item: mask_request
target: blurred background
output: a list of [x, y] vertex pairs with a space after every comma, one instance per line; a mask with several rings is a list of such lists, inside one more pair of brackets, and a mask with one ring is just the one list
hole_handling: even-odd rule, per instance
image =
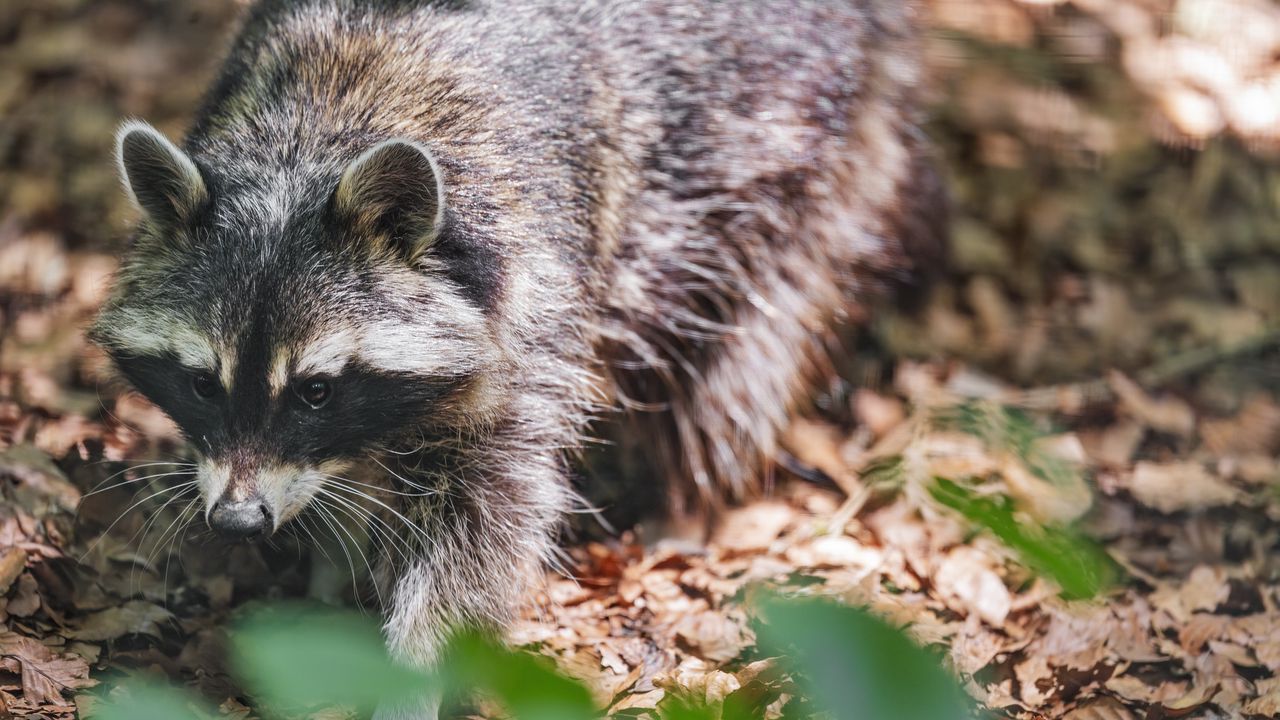
[[[710, 647], [726, 633], [722, 600], [737, 591], [705, 580], [742, 576], [742, 558], [772, 557], [773, 571], [819, 577], [907, 624], [962, 677], [971, 695], [1008, 718], [1274, 717], [1280, 710], [1280, 622], [1276, 617], [1280, 408], [1280, 2], [1263, 0], [928, 0], [929, 124], [953, 199], [952, 262], [921, 309], [881, 308], [859, 332], [841, 375], [787, 437], [792, 472], [830, 487], [789, 491], [714, 538], [705, 557], [656, 557], [626, 540], [574, 550], [579, 576], [597, 579], [567, 593], [577, 614], [552, 592], [519, 637], [593, 678], [598, 696], [650, 698], [664, 687], [703, 687], [731, 667], [740, 647]], [[218, 652], [207, 631], [239, 601], [290, 594], [304, 583], [270, 558], [188, 559], [161, 583], [157, 556], [129, 557], [129, 533], [146, 537], [145, 516], [129, 518], [84, 562], [69, 561], [116, 520], [124, 497], [101, 496], [72, 517], [77, 499], [120, 461], [180, 452], [174, 428], [144, 402], [101, 385], [102, 361], [80, 334], [126, 241], [131, 214], [110, 157], [114, 130], [127, 117], [143, 117], [175, 139], [181, 136], [244, 4], [236, 0], [2, 0], [0, 18], [0, 476], [11, 478], [0, 513], [0, 582], [6, 626], [80, 662], [55, 689], [34, 695], [14, 665], [0, 665], [0, 699], [25, 712], [74, 715], [73, 690], [116, 668], [155, 665], [213, 698], [234, 696], [224, 675], [208, 670]], [[1016, 565], [1036, 565], [1000, 543], [985, 543], [925, 495], [902, 490], [900, 460], [925, 456], [928, 477], [981, 477], [980, 495], [1005, 498], [1034, 522], [1079, 524], [1127, 574], [1123, 588], [1088, 612], [1062, 602]], [[970, 424], [920, 430], [922, 409], [973, 402], [1020, 412], [969, 415]], [[1058, 482], [1030, 448], [1043, 439], [1070, 463], [1069, 479]], [[123, 602], [143, 604], [108, 628], [84, 633], [88, 619]], [[812, 532], [814, 516], [847, 523], [838, 548]], [[615, 648], [620, 622], [646, 640]], [[141, 565], [142, 585], [108, 578]], [[715, 626], [680, 630], [690, 612]], [[619, 623], [583, 629], [601, 613]]]

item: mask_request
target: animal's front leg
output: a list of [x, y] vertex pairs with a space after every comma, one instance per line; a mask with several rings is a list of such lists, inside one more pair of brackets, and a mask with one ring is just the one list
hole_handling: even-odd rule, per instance
[[[389, 650], [396, 661], [407, 666], [429, 671], [434, 667], [447, 640], [449, 625], [447, 603], [436, 594], [429, 570], [429, 560], [419, 562], [395, 582], [392, 603], [384, 628]], [[437, 689], [427, 688], [417, 697], [380, 704], [372, 720], [437, 720], [441, 698]]]
[[[476, 462], [457, 464], [470, 472], [425, 486], [446, 487], [446, 491], [412, 504], [401, 519], [414, 522], [405, 532], [417, 553], [388, 575], [390, 588], [384, 631], [391, 656], [403, 665], [430, 670], [439, 660], [451, 636], [458, 631], [502, 632], [539, 577], [554, 545], [554, 534], [572, 497], [563, 478], [560, 459], [552, 455], [523, 456], [506, 448], [491, 448], [483, 456], [503, 458], [502, 466], [490, 469]], [[375, 720], [435, 720], [441, 698], [428, 692], [410, 702], [380, 706]]]

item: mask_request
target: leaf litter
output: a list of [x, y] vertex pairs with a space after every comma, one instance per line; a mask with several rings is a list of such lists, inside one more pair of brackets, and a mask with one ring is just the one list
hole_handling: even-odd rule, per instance
[[[1280, 175], [1274, 164], [1280, 67], [1280, 16], [1263, 0], [1213, 5], [1209, 0], [1032, 2], [1013, 0], [933, 0], [929, 56], [936, 68], [934, 133], [949, 168], [956, 206], [953, 265], [919, 315], [885, 310], [873, 329], [857, 331], [873, 347], [839, 369], [846, 378], [786, 432], [773, 495], [718, 514], [705, 543], [676, 545], [627, 534], [570, 546], [571, 576], [549, 574], [510, 639], [586, 682], [597, 706], [624, 717], [649, 717], [683, 699], [749, 704], [761, 717], [779, 717], [802, 689], [761, 646], [746, 600], [762, 583], [868, 607], [934, 652], [993, 715], [1019, 719], [1262, 718], [1280, 715], [1280, 637], [1275, 550], [1280, 540], [1280, 388], [1275, 338], [1280, 321]], [[116, 118], [142, 114], [177, 131], [201, 83], [158, 82], [145, 69], [161, 57], [168, 77], [208, 76], [207, 40], [224, 32], [237, 4], [226, 0], [188, 0], [147, 16], [129, 3], [19, 0], [0, 14], [4, 29], [29, 10], [0, 77], [0, 109], [15, 120], [0, 131], [0, 146], [21, 147], [0, 186], [0, 709], [15, 717], [73, 718], [104, 702], [104, 687], [131, 676], [166, 676], [205, 695], [211, 716], [254, 718], [253, 702], [227, 673], [225, 628], [247, 602], [301, 596], [307, 581], [288, 538], [274, 548], [221, 546], [197, 525], [183, 531], [191, 497], [133, 504], [182, 480], [186, 456], [173, 424], [139, 397], [119, 393], [78, 330], [97, 305], [114, 256], [89, 241], [126, 212], [105, 158]], [[333, 708], [312, 717], [347, 717]]]

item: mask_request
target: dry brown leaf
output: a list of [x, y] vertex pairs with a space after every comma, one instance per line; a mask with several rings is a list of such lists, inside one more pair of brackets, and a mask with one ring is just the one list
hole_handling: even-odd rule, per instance
[[654, 684], [667, 691], [693, 697], [700, 701], [712, 704], [719, 703], [729, 694], [741, 687], [740, 681], [733, 675], [719, 670], [699, 658], [688, 658], [673, 670], [660, 674], [654, 678]]
[[1221, 690], [1220, 684], [1215, 683], [1208, 686], [1194, 688], [1180, 697], [1162, 702], [1161, 704], [1167, 716], [1174, 717], [1181, 717], [1191, 713], [1210, 703]]
[[89, 678], [89, 668], [84, 659], [72, 654], [59, 656], [40, 642], [7, 630], [0, 630], [0, 668], [21, 674], [22, 688], [25, 700], [36, 706], [49, 704], [62, 706], [68, 704], [63, 696], [64, 692], [95, 686], [97, 682]]
[[839, 429], [831, 425], [803, 418], [796, 418], [782, 437], [782, 445], [802, 463], [818, 469], [827, 475], [847, 494], [854, 494], [861, 484], [858, 478], [850, 472], [850, 466], [842, 451], [844, 435]]
[[1212, 655], [1225, 660], [1234, 666], [1245, 668], [1258, 667], [1260, 663], [1248, 648], [1233, 643], [1216, 640], [1210, 640], [1208, 644], [1208, 648]]
[[162, 631], [161, 625], [167, 625], [175, 619], [170, 611], [156, 604], [136, 599], [118, 607], [97, 612], [83, 619], [71, 634], [74, 638], [87, 641], [100, 641], [113, 640], [126, 635], [139, 634], [160, 638]]
[[763, 551], [780, 536], [785, 528], [797, 519], [796, 510], [789, 504], [779, 501], [765, 501], [751, 504], [728, 512], [714, 534], [712, 542], [727, 549], [741, 552], [754, 551]]
[[[968, 627], [952, 636], [949, 655], [956, 670], [963, 675], [973, 675], [992, 663], [996, 656], [1005, 651], [1010, 642], [1008, 638], [979, 626], [972, 628]], [[912, 633], [913, 637], [920, 641], [918, 634]]]
[[1024, 703], [1033, 708], [1043, 707], [1051, 699], [1053, 687], [1052, 683], [1053, 671], [1047, 659], [1043, 657], [1030, 657], [1015, 666], [1015, 672], [1020, 688], [1020, 697]]
[[1200, 612], [1193, 614], [1182, 626], [1178, 631], [1179, 642], [1184, 650], [1191, 655], [1199, 654], [1209, 641], [1221, 637], [1229, 624], [1229, 618], [1222, 616]]
[[985, 622], [997, 628], [1003, 626], [1012, 606], [1011, 594], [1001, 578], [991, 567], [992, 558], [970, 547], [962, 546], [954, 549], [943, 559], [934, 576], [934, 581], [940, 593], [955, 603], [955, 610], [966, 613], [974, 612]]
[[1259, 679], [1256, 684], [1257, 697], [1247, 702], [1240, 710], [1247, 716], [1254, 716], [1270, 718], [1280, 717], [1280, 678], [1272, 678]]
[[29, 573], [24, 573], [18, 578], [17, 587], [13, 596], [9, 601], [6, 607], [8, 614], [18, 617], [30, 617], [38, 611], [42, 603], [36, 579]]
[[1119, 399], [1121, 405], [1135, 419], [1153, 429], [1182, 436], [1189, 436], [1195, 428], [1195, 414], [1187, 403], [1179, 399], [1171, 397], [1154, 398], [1147, 394], [1139, 385], [1119, 371], [1112, 371], [1108, 376], [1108, 382]]
[[1271, 671], [1274, 673], [1280, 670], [1280, 638], [1273, 637], [1263, 640], [1253, 639], [1253, 646], [1254, 652], [1260, 662]]
[[727, 662], [735, 657], [746, 647], [752, 644], [753, 639], [741, 624], [720, 611], [707, 611], [686, 617], [676, 626], [676, 634], [696, 654], [704, 659], [720, 663]]
[[949, 478], [982, 477], [998, 472], [1002, 466], [1002, 462], [988, 449], [983, 440], [970, 434], [954, 432], [938, 432], [929, 434], [916, 442], [912, 452], [918, 452], [928, 459], [927, 471], [929, 475]]
[[1114, 698], [1105, 697], [1088, 701], [1065, 715], [1062, 720], [1135, 720], [1136, 716], [1131, 710]]
[[74, 512], [80, 500], [81, 494], [49, 456], [32, 445], [17, 445], [0, 453], [0, 475], [9, 475], [15, 478], [25, 486], [67, 512]]
[[1228, 599], [1230, 592], [1229, 578], [1224, 570], [1218, 567], [1198, 566], [1192, 572], [1179, 591], [1182, 607], [1189, 613], [1200, 611], [1213, 612]]
[[1165, 658], [1155, 643], [1152, 608], [1145, 598], [1134, 598], [1132, 602], [1111, 604], [1111, 614], [1115, 620], [1107, 637], [1106, 642], [1107, 647], [1115, 657], [1130, 662], [1158, 662]]
[[898, 398], [877, 393], [871, 390], [862, 388], [855, 393], [852, 402], [855, 417], [878, 438], [883, 437], [906, 420], [906, 411], [903, 403]]
[[0, 554], [0, 595], [6, 594], [14, 582], [24, 570], [27, 560], [27, 553], [19, 547], [9, 547]]
[[1123, 419], [1098, 432], [1081, 433], [1081, 440], [1089, 456], [1097, 464], [1110, 467], [1128, 467], [1139, 447], [1146, 431], [1140, 423], [1127, 419]]
[[1251, 398], [1234, 418], [1204, 420], [1200, 424], [1200, 436], [1210, 452], [1218, 456], [1229, 455], [1270, 454], [1275, 452], [1280, 441], [1280, 408], [1269, 395], [1260, 394]]
[[1166, 463], [1144, 462], [1138, 463], [1125, 484], [1135, 499], [1147, 506], [1166, 513], [1171, 513], [1186, 510], [1197, 510], [1232, 504], [1242, 499], [1242, 493], [1216, 476], [1210, 473], [1200, 463], [1185, 461]]
[[1141, 679], [1127, 674], [1123, 674], [1108, 679], [1104, 684], [1105, 688], [1119, 697], [1127, 700], [1145, 705], [1150, 705], [1158, 702], [1163, 694], [1167, 695], [1172, 691], [1181, 695], [1182, 688], [1174, 688], [1172, 684], [1167, 684], [1159, 687], [1153, 686]]
[[840, 568], [852, 571], [856, 577], [860, 577], [872, 572], [878, 568], [883, 561], [883, 553], [878, 549], [867, 547], [850, 537], [837, 535], [818, 536], [809, 542], [788, 548], [785, 554], [786, 558], [800, 567], [811, 568]]

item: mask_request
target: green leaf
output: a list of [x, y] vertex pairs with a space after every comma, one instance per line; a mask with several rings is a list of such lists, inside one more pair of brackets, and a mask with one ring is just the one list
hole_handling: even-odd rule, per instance
[[202, 702], [190, 693], [178, 689], [150, 683], [130, 682], [112, 692], [112, 697], [95, 706], [88, 715], [91, 720], [201, 720], [216, 714], [204, 707]]
[[662, 720], [720, 720], [714, 710], [705, 706], [695, 706], [683, 701], [674, 700], [660, 703]]
[[972, 522], [989, 530], [1016, 552], [1030, 569], [1051, 579], [1061, 587], [1064, 595], [1070, 598], [1087, 598], [1095, 596], [1116, 583], [1120, 576], [1119, 569], [1095, 542], [1068, 529], [1042, 526], [1030, 521], [1019, 521], [1007, 499], [982, 497], [945, 478], [935, 478], [930, 493], [938, 502], [959, 512]]
[[474, 688], [495, 696], [517, 720], [590, 720], [598, 717], [590, 692], [581, 683], [558, 674], [549, 664], [529, 654], [507, 650], [476, 636], [461, 636], [452, 643], [441, 665], [441, 674], [450, 688]]
[[790, 657], [800, 686], [807, 690], [802, 695], [827, 711], [837, 720], [967, 720], [970, 716], [966, 699], [951, 676], [925, 651], [911, 642], [902, 632], [864, 611], [818, 599], [786, 600], [770, 596], [760, 602], [764, 622], [756, 631], [763, 649]]
[[234, 666], [245, 685], [269, 703], [285, 707], [305, 707], [319, 705], [343, 705], [369, 711], [381, 701], [408, 700], [434, 687], [428, 675], [395, 665], [387, 654], [381, 634], [376, 624], [362, 616], [291, 605], [253, 613], [237, 626], [231, 635]]

